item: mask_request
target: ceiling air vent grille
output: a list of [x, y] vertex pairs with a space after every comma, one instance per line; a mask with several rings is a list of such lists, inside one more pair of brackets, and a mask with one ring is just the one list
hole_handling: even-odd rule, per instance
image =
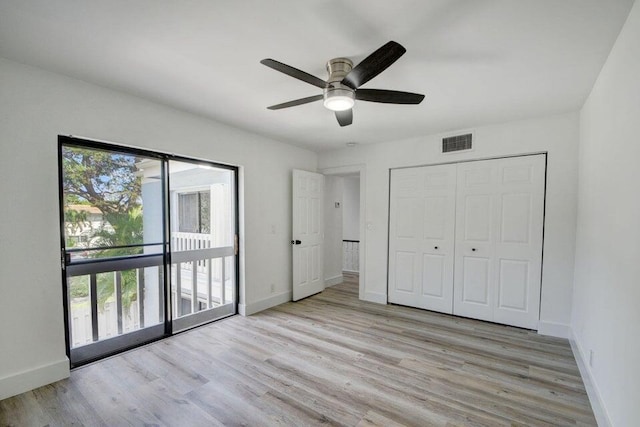
[[448, 137], [442, 139], [442, 152], [445, 153], [472, 149], [472, 134], [470, 133], [468, 134], [460, 135]]

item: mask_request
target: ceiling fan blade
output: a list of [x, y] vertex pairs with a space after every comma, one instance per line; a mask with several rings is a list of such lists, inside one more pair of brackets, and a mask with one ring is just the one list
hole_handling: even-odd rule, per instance
[[272, 59], [264, 59], [260, 61], [262, 64], [295, 78], [313, 85], [323, 89], [329, 87], [328, 83], [310, 74], [295, 68]]
[[360, 89], [355, 91], [355, 96], [357, 100], [382, 103], [401, 104], [417, 104], [421, 103], [425, 96], [421, 94], [390, 90], [370, 89]]
[[308, 97], [290, 101], [283, 103], [266, 107], [271, 110], [276, 110], [291, 107], [308, 103], [321, 100], [325, 97], [322, 95], [316, 95]]
[[406, 49], [397, 42], [390, 41], [378, 49], [353, 68], [344, 78], [341, 83], [353, 89], [356, 89], [379, 74], [391, 65], [405, 53]]
[[348, 110], [340, 111], [336, 111], [335, 114], [337, 120], [341, 127], [347, 126], [352, 124], [353, 119], [353, 115], [352, 108]]

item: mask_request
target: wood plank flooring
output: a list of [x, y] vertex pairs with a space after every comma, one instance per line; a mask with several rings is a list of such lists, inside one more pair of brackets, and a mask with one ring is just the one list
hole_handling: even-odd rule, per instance
[[397, 306], [366, 303], [357, 299], [357, 279], [351, 275], [345, 282], [300, 302], [288, 303], [246, 318], [235, 316], [93, 364], [73, 371], [70, 378], [0, 402], [0, 425], [17, 426], [99, 425], [112, 426], [140, 425], [181, 426], [253, 425], [258, 426], [287, 425], [407, 426], [596, 425], [570, 346], [566, 340], [540, 336], [535, 332]]

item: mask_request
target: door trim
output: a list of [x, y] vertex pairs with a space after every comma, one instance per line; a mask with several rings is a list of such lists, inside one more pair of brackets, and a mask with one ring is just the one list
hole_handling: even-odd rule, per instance
[[514, 154], [499, 156], [482, 157], [478, 158], [468, 159], [463, 159], [456, 161], [454, 160], [446, 162], [431, 163], [410, 165], [411, 166], [401, 166], [389, 168], [389, 170], [414, 168], [417, 167], [434, 166], [450, 164], [456, 164], [489, 160], [507, 159], [509, 158], [542, 155], [548, 156], [548, 151], [540, 151], [538, 152], [530, 152], [519, 154]]
[[359, 173], [360, 188], [359, 189], [360, 203], [359, 210], [360, 214], [359, 221], [359, 232], [360, 236], [359, 251], [359, 300], [365, 300], [366, 266], [366, 242], [367, 238], [366, 233], [366, 164], [356, 164], [347, 166], [335, 167], [320, 169], [319, 174], [335, 176], [338, 175]]

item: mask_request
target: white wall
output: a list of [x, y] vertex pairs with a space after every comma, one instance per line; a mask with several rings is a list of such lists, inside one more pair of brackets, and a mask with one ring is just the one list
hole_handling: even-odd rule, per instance
[[[594, 392], [590, 397], [600, 400], [605, 409], [599, 418], [600, 425], [631, 426], [640, 424], [640, 142], [640, 4], [637, 0], [580, 115], [580, 136], [578, 210], [572, 331]], [[593, 350], [593, 365], [589, 366], [589, 350]]]
[[440, 163], [543, 151], [548, 152], [548, 160], [543, 278], [542, 284], [540, 332], [560, 336], [568, 336], [571, 308], [575, 235], [577, 172], [578, 119], [577, 112], [562, 115], [474, 128], [474, 151], [454, 154], [441, 154], [441, 134], [382, 144], [362, 144], [357, 147], [321, 153], [318, 160], [320, 169], [356, 164], [366, 164], [366, 206], [365, 217], [366, 225], [365, 270], [366, 278], [364, 296], [366, 300], [383, 303], [387, 301], [388, 201], [389, 183], [389, 169], [397, 167]]
[[58, 207], [57, 134], [72, 134], [238, 165], [242, 167], [244, 187], [244, 236], [245, 294], [241, 294], [242, 309], [250, 311], [287, 300], [291, 293], [291, 168], [316, 170], [317, 158], [315, 153], [280, 143], [154, 103], [31, 67], [0, 59], [0, 192], [2, 199], [0, 208], [0, 399], [68, 375], [68, 362], [65, 355], [60, 258], [60, 240]]
[[[343, 192], [344, 178], [337, 176], [325, 175], [325, 181], [324, 204], [324, 274], [325, 284], [329, 286], [342, 282], [342, 245], [343, 223]], [[338, 208], [334, 207], [336, 202], [340, 204]]]
[[343, 213], [343, 226], [342, 239], [347, 240], [359, 240], [360, 226], [359, 222], [360, 212], [360, 199], [359, 195], [360, 191], [360, 177], [344, 177]]

